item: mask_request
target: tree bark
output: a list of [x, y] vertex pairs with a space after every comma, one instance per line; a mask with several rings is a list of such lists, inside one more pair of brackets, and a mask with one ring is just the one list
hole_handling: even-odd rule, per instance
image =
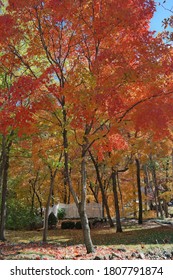
[[149, 179], [147, 165], [145, 165], [147, 164], [143, 165], [144, 176], [145, 188], [145, 197], [146, 195], [145, 202], [145, 211], [149, 210], [148, 209], [148, 195], [149, 183]]
[[171, 158], [172, 172], [171, 171], [172, 179], [172, 188], [173, 186], [173, 150], [172, 148]]
[[120, 185], [119, 176], [119, 171], [116, 172], [117, 179], [116, 177], [117, 181], [117, 185], [120, 195], [121, 206], [122, 212], [122, 216], [125, 217], [124, 205], [123, 201], [123, 197]]
[[82, 227], [84, 240], [85, 245], [88, 253], [94, 252], [95, 250], [91, 239], [90, 230], [88, 218], [86, 212], [86, 197], [87, 193], [86, 176], [86, 159], [85, 148], [85, 144], [83, 148], [82, 154], [81, 171], [81, 201], [79, 205], [79, 213], [81, 220]]
[[8, 184], [8, 178], [9, 162], [9, 158], [10, 148], [12, 144], [12, 140], [9, 140], [9, 141], [8, 145], [7, 142], [5, 138], [5, 136], [3, 136], [2, 151], [2, 177], [1, 181], [2, 185], [1, 202], [1, 213], [0, 232], [0, 240], [5, 241], [5, 232], [6, 214], [6, 203]]
[[[63, 203], [66, 204], [67, 204], [67, 184], [65, 176], [64, 177], [64, 190]], [[65, 174], [65, 169], [64, 172]]]
[[44, 217], [44, 221], [43, 238], [43, 242], [47, 242], [48, 226], [49, 209], [52, 195], [52, 190], [53, 192], [55, 178], [58, 170], [58, 167], [53, 173], [50, 167], [49, 170], [50, 168], [50, 184], [49, 193], [47, 201], [46, 206]]
[[5, 230], [6, 214], [6, 204], [7, 190], [8, 172], [9, 164], [9, 160], [8, 156], [5, 160], [4, 170], [3, 171], [2, 186], [2, 190], [1, 207], [1, 216], [0, 233], [0, 240], [4, 241], [6, 240], [5, 237]]
[[98, 192], [93, 189], [92, 184], [90, 181], [89, 187], [94, 197], [96, 203], [99, 203], [98, 198]]
[[98, 180], [101, 191], [103, 203], [105, 207], [107, 216], [110, 226], [110, 227], [114, 227], [114, 224], [111, 217], [108, 204], [107, 199], [105, 192], [105, 191], [101, 178], [98, 165], [91, 152], [89, 151], [90, 156], [94, 165], [96, 171], [97, 179]]
[[119, 202], [118, 195], [117, 187], [116, 174], [116, 170], [115, 172], [114, 168], [112, 168], [112, 175], [111, 173], [112, 181], [113, 190], [114, 198], [115, 211], [116, 215], [116, 228], [117, 228], [116, 232], [122, 232], [122, 230], [120, 216]]
[[163, 207], [166, 219], [167, 218], [169, 217], [168, 206], [167, 202], [164, 198], [163, 201]]
[[86, 211], [85, 203], [86, 203], [86, 175], [86, 169], [85, 171], [86, 166], [85, 157], [86, 152], [85, 145], [83, 146], [82, 151], [81, 173], [82, 186], [82, 196], [81, 201], [79, 204], [79, 200], [74, 190], [71, 180], [69, 169], [69, 161], [68, 144], [68, 140], [67, 131], [65, 127], [67, 122], [67, 119], [66, 110], [64, 106], [62, 106], [63, 112], [63, 124], [64, 122], [63, 137], [64, 157], [64, 163], [65, 179], [69, 187], [69, 189], [72, 195], [80, 216], [82, 226], [83, 230], [84, 243], [86, 247], [87, 253], [91, 253], [95, 251], [92, 242], [91, 238], [89, 225], [87, 216]]
[[143, 222], [143, 211], [142, 206], [143, 208], [142, 201], [141, 185], [140, 174], [140, 162], [138, 158], [135, 159], [136, 165], [136, 173], [137, 183], [138, 195], [139, 205], [138, 220], [138, 224], [142, 224]]
[[4, 147], [4, 135], [2, 138], [1, 148], [0, 161], [0, 191], [2, 186], [3, 171], [3, 164], [4, 166], [3, 159], [3, 155], [4, 151], [3, 153]]
[[160, 214], [161, 218], [163, 218], [163, 212], [160, 198], [159, 197], [159, 192], [157, 178], [156, 174], [156, 170], [152, 156], [151, 154], [150, 156], [150, 160], [152, 164], [152, 178], [155, 190], [155, 194], [156, 206], [158, 210], [157, 210]]

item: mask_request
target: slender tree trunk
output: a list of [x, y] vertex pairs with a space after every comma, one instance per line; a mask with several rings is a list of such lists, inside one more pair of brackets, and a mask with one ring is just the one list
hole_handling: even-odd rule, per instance
[[44, 221], [43, 238], [43, 242], [47, 242], [48, 226], [49, 209], [52, 195], [52, 190], [53, 192], [55, 178], [58, 170], [58, 169], [57, 167], [53, 174], [53, 172], [52, 172], [51, 168], [49, 168], [50, 170], [50, 184], [49, 193], [47, 201], [46, 206], [44, 217]]
[[[3, 151], [1, 151], [0, 162], [0, 194], [1, 192], [2, 183], [3, 173]], [[3, 148], [3, 142], [2, 144], [2, 150]]]
[[3, 174], [5, 162], [5, 159], [4, 158], [6, 153], [5, 152], [6, 147], [4, 146], [6, 146], [6, 142], [5, 137], [6, 136], [2, 135], [1, 151], [0, 158], [0, 189], [2, 186]]
[[1, 208], [1, 216], [0, 233], [0, 240], [5, 241], [5, 230], [6, 214], [6, 205], [7, 189], [8, 173], [9, 163], [9, 159], [8, 157], [4, 160], [6, 161], [4, 167], [2, 183], [2, 191]]
[[98, 198], [98, 192], [95, 191], [92, 186], [92, 184], [90, 181], [89, 187], [94, 197], [96, 203], [99, 203]]
[[137, 197], [136, 192], [136, 186], [134, 182], [133, 184], [133, 215], [134, 219], [137, 219], [137, 204], [136, 206], [137, 202], [136, 204]]
[[34, 214], [34, 206], [35, 202], [34, 204], [35, 200], [35, 193], [33, 191], [31, 202], [31, 211], [30, 211], [32, 216], [33, 212]]
[[40, 210], [40, 214], [42, 218], [43, 215], [42, 202], [37, 192], [36, 191], [36, 196], [39, 204]]
[[31, 187], [30, 186], [31, 200], [31, 214], [35, 213], [34, 212], [35, 204], [35, 198], [36, 196], [38, 200], [38, 195], [36, 190], [36, 186], [38, 181], [39, 175], [39, 171], [37, 171], [35, 179], [32, 180], [31, 178], [29, 181], [29, 183]]
[[91, 152], [89, 151], [90, 156], [94, 165], [96, 171], [97, 179], [98, 180], [101, 191], [102, 196], [103, 204], [105, 207], [107, 216], [110, 226], [110, 227], [114, 227], [114, 224], [111, 217], [108, 204], [107, 198], [106, 196], [104, 187], [102, 181], [100, 174], [98, 165]]
[[163, 218], [163, 212], [160, 198], [159, 197], [159, 192], [157, 180], [156, 171], [154, 163], [152, 157], [152, 155], [150, 155], [150, 159], [152, 164], [152, 178], [155, 190], [156, 202], [158, 205], [157, 204], [158, 210], [158, 211], [160, 214], [161, 218]]
[[12, 143], [11, 139], [7, 146], [7, 143], [4, 136], [3, 135], [3, 139], [2, 156], [2, 185], [1, 202], [1, 208], [0, 233], [0, 240], [5, 241], [5, 232], [6, 214], [6, 203], [8, 184], [8, 178], [9, 160], [9, 156], [10, 148]]
[[53, 186], [51, 198], [52, 202], [51, 201], [52, 207], [55, 203], [54, 190], [54, 188]]
[[171, 159], [172, 170], [171, 174], [172, 176], [171, 175], [172, 179], [172, 189], [173, 187], [173, 150], [172, 148]]
[[163, 207], [166, 219], [167, 218], [169, 217], [168, 207], [167, 202], [164, 198], [163, 201]]
[[113, 191], [114, 197], [115, 210], [116, 214], [116, 228], [117, 228], [116, 232], [122, 232], [122, 230], [120, 216], [119, 201], [118, 196], [117, 185], [116, 176], [116, 172], [112, 167], [112, 176], [111, 174], [112, 180]]
[[[166, 162], [166, 166], [165, 171], [166, 174], [165, 175], [166, 179], [165, 177], [166, 185], [169, 181], [169, 173], [170, 159], [168, 158]], [[163, 208], [165, 216], [167, 219], [169, 217], [168, 206], [167, 202], [164, 198], [163, 200]]]
[[67, 204], [70, 204], [71, 198], [71, 193], [69, 189], [68, 195], [67, 199], [68, 197], [67, 201]]
[[[64, 177], [64, 190], [63, 203], [66, 204], [67, 204], [67, 184], [65, 176]], [[65, 174], [65, 171], [64, 172]]]
[[144, 175], [145, 189], [145, 197], [146, 195], [145, 202], [145, 211], [149, 210], [147, 209], [148, 207], [148, 195], [149, 181], [148, 174], [147, 165], [144, 165], [143, 167]]
[[[105, 218], [105, 207], [103, 195], [102, 197], [102, 217]], [[110, 223], [109, 222], [109, 224], [110, 224]], [[111, 228], [111, 225], [110, 226]]]
[[138, 193], [139, 207], [138, 222], [140, 224], [144, 223], [143, 222], [143, 211], [142, 207], [143, 209], [142, 200], [141, 186], [140, 173], [140, 162], [138, 158], [135, 159], [136, 165], [136, 171], [137, 185]]

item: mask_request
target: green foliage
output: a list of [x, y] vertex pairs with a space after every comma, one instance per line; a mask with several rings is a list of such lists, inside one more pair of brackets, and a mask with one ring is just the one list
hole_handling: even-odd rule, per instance
[[65, 214], [65, 209], [63, 208], [59, 208], [58, 211], [58, 220], [63, 220], [65, 218], [66, 212]]
[[57, 217], [53, 214], [55, 213], [50, 213], [49, 217], [48, 218], [48, 223], [49, 229], [54, 228], [56, 225], [58, 221], [59, 220], [60, 220], [64, 219], [65, 215], [65, 209], [62, 208], [58, 209], [58, 211]]
[[30, 207], [26, 207], [22, 202], [15, 200], [17, 199], [12, 199], [14, 200], [11, 200], [7, 207], [7, 217], [6, 228], [12, 230], [17, 230], [26, 229], [30, 230], [42, 227], [42, 220], [41, 216], [36, 215], [36, 209], [33, 210], [32, 213]]

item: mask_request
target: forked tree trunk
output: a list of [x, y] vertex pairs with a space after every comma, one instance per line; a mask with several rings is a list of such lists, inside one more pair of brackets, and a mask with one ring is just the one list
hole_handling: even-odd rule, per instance
[[115, 211], [116, 215], [116, 228], [117, 226], [116, 232], [122, 232], [122, 230], [120, 216], [119, 201], [118, 196], [117, 185], [116, 176], [116, 172], [112, 167], [112, 175], [111, 173], [112, 181], [113, 190], [114, 198]]
[[96, 171], [97, 179], [99, 183], [100, 188], [102, 196], [102, 200], [105, 208], [106, 210], [107, 217], [110, 225], [110, 227], [114, 227], [114, 224], [111, 217], [108, 204], [107, 198], [106, 196], [104, 187], [102, 181], [100, 174], [98, 165], [94, 157], [90, 151], [89, 152], [90, 156], [94, 165]]
[[94, 190], [92, 186], [92, 184], [90, 181], [89, 188], [91, 191], [94, 197], [96, 203], [99, 203], [98, 198], [98, 191]]
[[[81, 221], [83, 231], [84, 243], [86, 247], [87, 253], [91, 253], [95, 251], [92, 242], [90, 232], [89, 224], [86, 212], [86, 167], [85, 156], [86, 150], [84, 153], [84, 148], [83, 146], [82, 154], [81, 173], [82, 189], [81, 193], [82, 199], [81, 197], [81, 201], [79, 204], [79, 200], [76, 194], [72, 184], [69, 169], [69, 161], [68, 146], [68, 142], [67, 131], [65, 127], [63, 130], [63, 136], [64, 156], [64, 167], [65, 179], [69, 187], [69, 189], [73, 197], [75, 203], [78, 210]], [[66, 110], [64, 106], [63, 107], [63, 121], [64, 125], [65, 125], [67, 121]]]

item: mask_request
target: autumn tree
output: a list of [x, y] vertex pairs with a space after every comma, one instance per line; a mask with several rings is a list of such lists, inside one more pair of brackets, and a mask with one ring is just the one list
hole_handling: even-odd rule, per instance
[[[149, 22], [155, 9], [154, 1], [139, 0], [134, 2], [130, 0], [124, 2], [119, 0], [103, 1], [97, 0], [75, 1], [33, 0], [28, 2], [23, 0], [18, 1], [10, 0], [6, 13], [0, 17], [0, 22], [2, 26], [0, 43], [3, 48], [2, 62], [10, 71], [12, 63], [16, 65], [17, 69], [23, 69], [11, 91], [11, 103], [14, 112], [13, 119], [18, 116], [20, 127], [25, 130], [28, 123], [37, 110], [41, 109], [55, 114], [62, 133], [65, 183], [68, 185], [79, 212], [83, 228], [84, 240], [88, 253], [93, 252], [94, 248], [92, 243], [86, 210], [87, 186], [87, 156], [89, 149], [98, 141], [103, 141], [107, 138], [108, 151], [112, 152], [118, 145], [123, 146], [122, 124], [130, 118], [135, 124], [137, 129], [152, 129], [157, 124], [156, 134], [160, 135], [158, 124], [162, 124], [161, 129], [166, 126], [172, 111], [172, 101], [169, 96], [172, 92], [172, 84], [164, 77], [171, 73], [171, 52], [164, 44], [160, 38], [155, 38], [153, 33], [149, 31]], [[71, 178], [70, 169], [71, 160], [70, 153], [69, 134], [74, 131], [75, 140], [79, 147], [80, 152], [81, 188], [79, 197], [76, 192]], [[161, 113], [156, 117], [162, 103]], [[8, 113], [8, 122], [13, 122]], [[168, 115], [163, 114], [166, 108]], [[100, 148], [99, 154], [103, 153]]]

